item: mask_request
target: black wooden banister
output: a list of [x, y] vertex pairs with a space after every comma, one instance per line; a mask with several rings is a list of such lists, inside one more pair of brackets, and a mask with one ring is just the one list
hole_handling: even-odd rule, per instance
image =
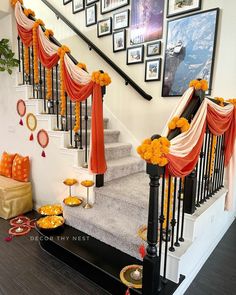
[[80, 37], [83, 41], [87, 43], [90, 48], [92, 49], [102, 58], [123, 78], [124, 78], [126, 85], [129, 85], [133, 87], [141, 96], [150, 101], [152, 98], [152, 96], [148, 94], [130, 78], [123, 70], [119, 67], [102, 51], [90, 40], [79, 30], [62, 14], [50, 3], [46, 0], [41, 0], [44, 4], [48, 6], [62, 21]]

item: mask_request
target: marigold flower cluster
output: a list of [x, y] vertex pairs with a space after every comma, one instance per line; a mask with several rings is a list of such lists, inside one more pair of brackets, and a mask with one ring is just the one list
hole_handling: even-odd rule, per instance
[[191, 82], [190, 80], [189, 87], [194, 87], [196, 91], [197, 90], [201, 90], [206, 91], [208, 90], [208, 82], [205, 80], [192, 80]]
[[177, 128], [181, 128], [180, 129], [182, 133], [188, 131], [190, 127], [190, 125], [187, 119], [182, 117], [180, 118], [176, 116], [177, 117], [175, 117], [169, 122], [168, 126], [169, 130], [173, 130]]
[[147, 162], [152, 164], [161, 166], [162, 167], [168, 164], [168, 160], [166, 156], [169, 152], [170, 142], [167, 138], [163, 137], [160, 137], [160, 138], [152, 140], [150, 138], [143, 141], [142, 143], [137, 149], [138, 154]]
[[106, 86], [110, 84], [111, 83], [111, 79], [109, 75], [106, 73], [102, 73], [99, 71], [97, 71], [92, 73], [92, 78], [91, 78], [95, 83], [100, 85], [101, 86]]

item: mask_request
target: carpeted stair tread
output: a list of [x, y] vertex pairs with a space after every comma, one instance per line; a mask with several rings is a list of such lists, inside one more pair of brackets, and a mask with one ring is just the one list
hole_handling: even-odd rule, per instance
[[132, 147], [132, 145], [128, 143], [112, 142], [114, 143], [109, 143], [105, 144], [105, 152], [106, 160], [108, 161], [116, 159], [120, 159], [121, 158], [130, 156], [131, 151]]
[[117, 179], [115, 179], [104, 184], [106, 185], [100, 188], [95, 188], [96, 198], [108, 198], [114, 202], [125, 203], [125, 205], [131, 205], [139, 208], [139, 210], [144, 209], [148, 212], [149, 188], [149, 179], [148, 175], [144, 172], [141, 172], [133, 174]]
[[67, 224], [92, 236], [99, 240], [116, 248], [136, 258], [140, 259], [138, 251], [139, 246], [142, 244], [142, 240], [137, 236], [137, 231], [140, 226], [146, 223], [146, 219], [144, 220], [139, 216], [135, 218], [131, 216], [120, 213], [118, 215], [115, 209], [107, 208], [105, 204], [96, 202], [92, 209], [85, 209], [82, 207], [70, 207], [64, 206], [63, 211], [63, 215], [65, 218]]
[[130, 156], [122, 158], [114, 160], [108, 161], [107, 162], [107, 171], [104, 176], [105, 182], [107, 182], [111, 180], [119, 178], [142, 171], [144, 171], [145, 166], [143, 160], [137, 157]]

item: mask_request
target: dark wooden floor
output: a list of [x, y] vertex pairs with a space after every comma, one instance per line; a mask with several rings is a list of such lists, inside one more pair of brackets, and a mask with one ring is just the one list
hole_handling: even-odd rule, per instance
[[236, 295], [236, 222], [235, 220], [230, 228], [200, 271], [193, 282], [190, 286], [185, 295]]
[[[10, 243], [4, 241], [10, 226], [8, 221], [0, 219], [0, 295], [50, 295], [108, 295], [105, 291], [100, 289], [94, 284], [85, 278], [76, 271], [55, 258], [42, 251], [36, 239], [37, 233], [33, 230], [26, 236], [14, 238]], [[214, 251], [193, 282], [185, 294], [186, 295], [236, 295], [236, 220]]]
[[100, 289], [94, 284], [85, 278], [76, 271], [55, 258], [42, 251], [35, 239], [37, 235], [34, 229], [26, 236], [14, 238], [11, 242], [5, 242], [4, 239], [7, 235], [9, 227], [9, 222], [0, 218], [0, 295], [73, 295], [107, 295], [108, 293]]

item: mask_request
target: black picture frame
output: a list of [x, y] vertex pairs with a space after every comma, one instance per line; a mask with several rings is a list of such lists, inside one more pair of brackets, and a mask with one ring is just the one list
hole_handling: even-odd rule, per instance
[[146, 56], [148, 57], [157, 56], [161, 54], [161, 41], [157, 41], [153, 42], [147, 43], [146, 48], [147, 46], [146, 51]]
[[[209, 89], [206, 93], [207, 95], [211, 95], [211, 90], [214, 70], [214, 66], [218, 28], [220, 9], [218, 8], [214, 8], [208, 10], [202, 11], [192, 14], [169, 20], [167, 23], [166, 46], [165, 53], [165, 60], [163, 74], [162, 93], [162, 97], [177, 97], [182, 96], [184, 92], [188, 87], [190, 81], [196, 79], [204, 79], [208, 81]], [[201, 40], [199, 49], [200, 53], [203, 42], [205, 37], [205, 44], [208, 44], [207, 48], [212, 48], [211, 59], [208, 57], [206, 52], [200, 56], [201, 61], [203, 57], [208, 59], [200, 62], [205, 66], [201, 70], [197, 68], [198, 73], [197, 77], [194, 71], [194, 65], [198, 65], [199, 61], [195, 59], [192, 67], [190, 61], [183, 63], [180, 65], [186, 65], [193, 70], [187, 72], [187, 77], [182, 77], [179, 72], [178, 76], [178, 82], [174, 80], [176, 79], [175, 74], [177, 70], [173, 57], [180, 59], [182, 55], [183, 62], [187, 58], [192, 59], [192, 56], [198, 56], [195, 45], [197, 41], [192, 38], [193, 34], [198, 37], [203, 36]], [[173, 34], [171, 34], [171, 38], [169, 41], [169, 33], [172, 22], [178, 34], [175, 39], [180, 40], [181, 37], [180, 33], [181, 31], [177, 26], [177, 22], [187, 18], [194, 18], [198, 16], [202, 14], [202, 18], [197, 20], [195, 18], [194, 22], [201, 23], [201, 35], [198, 27], [190, 26], [190, 21], [188, 23], [192, 30], [195, 29], [195, 32], [191, 31], [190, 33], [185, 21], [183, 24], [183, 34], [185, 38], [191, 38], [191, 43], [185, 40], [186, 44], [179, 44], [179, 40], [172, 50], [173, 45], [168, 47], [169, 44], [173, 44]], [[214, 16], [214, 22], [211, 27], [209, 26], [210, 22], [210, 15]], [[179, 81], [181, 81], [181, 91], [176, 89], [175, 85], [179, 85]], [[185, 73], [184, 68], [181, 66], [181, 73]], [[208, 30], [208, 34], [203, 30], [204, 26]], [[212, 36], [211, 44], [208, 36]], [[187, 46], [191, 46], [191, 48], [187, 48]]]
[[[185, 10], [184, 8], [182, 11], [180, 10], [174, 13], [170, 13], [170, 4], [174, 4], [171, 2], [178, 1], [176, 0], [168, 0], [167, 3], [167, 12], [166, 17], [168, 18], [178, 16], [184, 14], [193, 12], [201, 9], [202, 5], [202, 0], [194, 0], [194, 2], [197, 2], [197, 5], [196, 5], [191, 8]], [[182, 0], [181, 3], [183, 2]]]
[[[88, 27], [96, 24], [97, 22], [97, 7], [96, 3], [92, 5], [91, 5], [87, 7], [86, 6], [85, 13], [85, 23], [86, 27]], [[88, 16], [88, 12], [90, 9], [94, 9], [94, 21], [90, 22], [89, 23]]]
[[63, 0], [63, 4], [65, 5], [73, 1], [71, 0]]
[[[127, 48], [126, 64], [129, 65], [137, 64], [145, 62], [144, 61], [144, 45], [137, 45], [139, 46], [134, 46]], [[140, 57], [139, 59], [134, 57], [134, 61], [130, 61], [130, 55], [129, 57], [130, 52], [136, 50], [136, 54], [138, 55], [138, 48], [140, 51]]]
[[[100, 0], [100, 12], [101, 14], [105, 14], [120, 8], [126, 6], [130, 4], [130, 0], [125, 0], [125, 2], [120, 4], [120, 5], [115, 6], [111, 4], [110, 8], [106, 9], [104, 9], [104, 1], [106, 0]], [[121, 2], [123, 2], [122, 0]]]
[[[97, 22], [97, 36], [98, 38], [110, 35], [112, 34], [112, 17], [108, 17], [110, 18], [103, 19]], [[100, 31], [100, 27], [102, 23], [106, 24], [104, 23], [107, 22], [109, 23], [108, 30], [104, 32], [101, 33]]]
[[[113, 45], [113, 52], [118, 52], [126, 50], [126, 29], [121, 29], [123, 30], [115, 31], [113, 33], [113, 39], [112, 37]], [[116, 35], [121, 35], [123, 40], [123, 47], [122, 45], [117, 49], [115, 41], [116, 41]]]
[[[144, 81], [147, 82], [160, 81], [161, 79], [161, 72], [162, 60], [161, 58], [157, 58], [155, 59], [149, 59], [145, 61], [145, 74]], [[150, 64], [151, 63], [153, 64], [151, 74], [153, 74], [153, 77], [147, 77], [148, 75], [148, 67]], [[155, 64], [157, 65], [156, 70], [156, 74], [155, 71]]]
[[[130, 9], [126, 9], [126, 10], [121, 11], [113, 14], [113, 28], [114, 32], [116, 30], [120, 30], [126, 28], [128, 28], [130, 24]], [[126, 14], [126, 20], [125, 24], [121, 25], [117, 27], [116, 24], [116, 18], [120, 15], [122, 14]]]
[[99, 1], [100, 0], [86, 0], [86, 6], [88, 6], [95, 3]]
[[85, 0], [80, 0], [82, 5], [82, 7], [78, 9], [75, 9], [74, 4], [74, 2], [77, 0], [72, 0], [72, 10], [73, 14], [75, 14], [79, 12], [84, 10], [85, 8]]

